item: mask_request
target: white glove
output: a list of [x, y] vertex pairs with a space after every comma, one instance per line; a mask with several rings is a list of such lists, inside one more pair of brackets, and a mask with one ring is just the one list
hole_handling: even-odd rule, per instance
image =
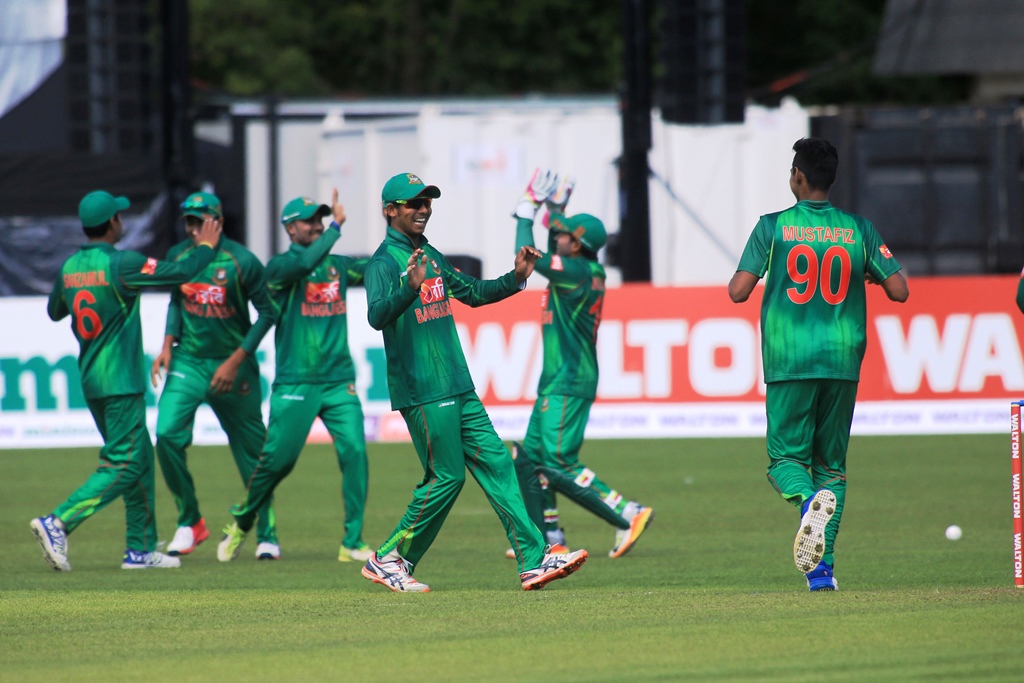
[[538, 168], [533, 174], [523, 195], [517, 204], [513, 213], [514, 217], [533, 220], [539, 207], [556, 189], [558, 185], [558, 176], [550, 170], [542, 170]]
[[565, 214], [565, 209], [575, 185], [575, 178], [571, 176], [564, 177], [558, 187], [546, 198], [545, 203], [547, 209], [549, 213], [558, 213]]

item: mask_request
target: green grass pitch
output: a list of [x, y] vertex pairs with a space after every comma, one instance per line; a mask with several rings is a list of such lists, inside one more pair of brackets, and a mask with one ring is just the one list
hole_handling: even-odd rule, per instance
[[[445, 681], [1018, 681], [1024, 679], [1024, 591], [1013, 588], [1008, 435], [853, 438], [849, 455], [849, 496], [837, 550], [838, 593], [809, 594], [790, 557], [798, 513], [775, 496], [765, 479], [764, 439], [589, 441], [581, 459], [618, 490], [656, 508], [656, 521], [630, 554], [611, 561], [612, 528], [563, 500], [562, 516], [572, 548], [587, 547], [592, 558], [577, 574], [537, 592], [523, 593], [499, 521], [471, 479], [416, 576], [432, 587], [430, 594], [398, 595], [360, 577], [358, 565], [336, 561], [341, 529], [340, 478], [331, 448], [308, 447], [276, 496], [283, 557], [279, 562], [256, 562], [251, 538], [233, 564], [217, 563], [214, 547], [241, 485], [226, 447], [192, 448], [189, 458], [212, 537], [176, 570], [122, 571], [123, 505], [118, 501], [89, 520], [69, 538], [71, 574], [50, 571], [28, 526], [30, 518], [46, 514], [87, 477], [96, 464], [96, 451], [0, 451], [0, 681], [269, 681], [358, 680]], [[422, 473], [410, 445], [372, 444], [365, 539], [373, 546], [392, 530]], [[158, 474], [158, 523], [162, 539], [172, 536], [175, 523], [174, 505]], [[951, 543], [943, 535], [950, 523], [963, 527], [963, 539]]]

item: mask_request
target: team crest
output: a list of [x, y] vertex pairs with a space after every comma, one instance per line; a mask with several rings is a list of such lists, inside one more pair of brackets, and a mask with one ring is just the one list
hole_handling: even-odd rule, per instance
[[547, 411], [549, 407], [548, 398], [544, 398], [541, 405], [541, 412], [545, 412]]
[[436, 260], [432, 259], [430, 261], [433, 270], [436, 274], [440, 274], [441, 270]]
[[419, 177], [414, 174], [406, 174], [408, 184], [417, 184], [422, 185], [423, 181]]
[[349, 395], [354, 396], [356, 395], [356, 388], [354, 384], [348, 384], [347, 387], [347, 391]]
[[238, 391], [241, 395], [248, 395], [251, 391], [251, 386], [248, 381], [244, 381], [239, 384]]
[[327, 270], [327, 278], [333, 281], [336, 280], [340, 280], [340, 273], [334, 265], [330, 265]]
[[226, 268], [217, 268], [214, 273], [213, 278], [213, 282], [218, 285], [224, 285], [228, 282], [227, 272]]

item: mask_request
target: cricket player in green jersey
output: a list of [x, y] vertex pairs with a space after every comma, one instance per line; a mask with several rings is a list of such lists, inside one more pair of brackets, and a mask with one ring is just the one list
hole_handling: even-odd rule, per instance
[[440, 198], [440, 190], [408, 172], [391, 177], [382, 189], [383, 214], [387, 223], [386, 237], [373, 256], [365, 274], [370, 326], [383, 332], [391, 405], [403, 415], [424, 471], [423, 480], [414, 488], [413, 498], [398, 525], [362, 568], [363, 576], [396, 592], [427, 592], [429, 587], [411, 576], [413, 570], [433, 542], [465, 483], [467, 467], [476, 479], [505, 528], [519, 564], [521, 587], [525, 590], [538, 589], [577, 570], [588, 559], [585, 549], [570, 553], [546, 553], [543, 535], [527, 513], [516, 480], [513, 462], [477, 396], [452, 316], [451, 297], [473, 307], [497, 302], [522, 290], [540, 252], [526, 245], [518, 251], [513, 270], [494, 280], [480, 280], [456, 270], [423, 234], [432, 212], [432, 200]]
[[605, 272], [596, 255], [608, 238], [603, 222], [589, 214], [564, 215], [575, 180], [566, 177], [560, 185], [554, 172], [536, 170], [513, 214], [517, 220], [516, 249], [534, 246], [533, 235], [534, 220], [541, 203], [548, 205], [548, 250], [537, 261], [534, 269], [550, 281], [543, 300], [542, 328], [543, 366], [534, 406], [523, 444], [513, 443], [513, 454], [522, 495], [531, 519], [545, 532], [548, 543], [567, 549], [564, 531], [559, 528], [556, 491], [617, 528], [616, 537], [608, 556], [617, 558], [627, 554], [653, 519], [653, 509], [626, 498], [602, 481], [593, 470], [579, 462], [579, 454], [598, 383], [597, 338], [605, 292]]
[[836, 209], [827, 199], [836, 175], [839, 154], [827, 140], [808, 137], [795, 142], [789, 185], [798, 203], [787, 210], [762, 216], [749, 238], [728, 290], [733, 302], [745, 302], [761, 277], [766, 277], [761, 314], [762, 354], [766, 391], [768, 479], [778, 495], [801, 510], [801, 519], [794, 545], [794, 559], [798, 570], [805, 574], [809, 591], [836, 590], [833, 548], [844, 506], [846, 487], [846, 457], [866, 339], [866, 283], [880, 284], [890, 301], [904, 302], [910, 293], [901, 268], [868, 219]]
[[[151, 367], [151, 380], [155, 388], [162, 371], [167, 371], [167, 380], [159, 400], [156, 453], [166, 483], [178, 507], [178, 528], [166, 551], [174, 556], [191, 554], [210, 535], [200, 511], [195, 485], [186, 460], [186, 450], [191, 444], [196, 411], [203, 402], [210, 405], [227, 436], [233, 457], [244, 484], [250, 479], [266, 439], [258, 363], [254, 355], [261, 340], [274, 324], [276, 311], [265, 284], [262, 263], [242, 245], [223, 236], [217, 256], [196, 278], [171, 291], [163, 348]], [[179, 261], [189, 257], [196, 248], [196, 236], [207, 216], [223, 224], [220, 198], [202, 191], [190, 195], [181, 205], [187, 239], [169, 249], [168, 260]], [[281, 557], [270, 499], [259, 510], [257, 559], [277, 559]], [[254, 325], [250, 318], [250, 301], [259, 315]]]
[[[349, 286], [361, 284], [368, 260], [329, 254], [347, 217], [334, 189], [331, 208], [303, 196], [289, 201], [284, 207], [280, 218], [292, 242], [289, 250], [270, 259], [265, 270], [267, 283], [279, 312], [275, 335], [276, 371], [271, 398], [267, 440], [260, 459], [250, 479], [245, 500], [231, 509], [235, 521], [227, 526], [217, 552], [219, 561], [234, 560], [261, 507], [269, 500], [275, 488], [291, 472], [303, 448], [315, 418], [319, 416], [333, 440], [342, 477], [342, 495], [345, 511], [344, 531], [339, 552], [339, 562], [365, 561], [373, 552], [361, 539], [368, 479], [363, 410], [355, 388], [355, 367], [348, 347], [346, 294]], [[330, 227], [324, 230], [323, 217], [333, 215]]]
[[115, 197], [104, 191], [93, 191], [80, 200], [79, 215], [88, 242], [64, 262], [48, 301], [48, 314], [54, 322], [71, 315], [71, 328], [80, 345], [79, 364], [83, 394], [104, 442], [96, 472], [48, 516], [31, 520], [30, 526], [43, 549], [45, 561], [56, 571], [70, 571], [67, 537], [87, 519], [120, 496], [124, 498], [126, 517], [126, 548], [121, 568], [179, 568], [181, 560], [156, 551], [157, 539], [154, 499], [154, 452], [147, 426], [144, 397], [145, 379], [139, 297], [142, 287], [180, 284], [191, 280], [214, 259], [222, 230], [218, 222], [207, 219], [196, 235], [196, 247], [190, 257], [179, 262], [158, 261], [135, 252], [114, 249], [124, 230], [121, 213], [131, 205], [126, 197]]

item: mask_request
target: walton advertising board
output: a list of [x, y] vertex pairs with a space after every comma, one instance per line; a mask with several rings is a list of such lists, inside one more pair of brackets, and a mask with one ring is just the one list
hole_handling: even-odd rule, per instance
[[[731, 304], [724, 286], [667, 288], [633, 285], [608, 290], [599, 337], [600, 386], [587, 431], [588, 438], [617, 437], [763, 436], [765, 423], [758, 325], [761, 288], [745, 304]], [[864, 363], [853, 430], [858, 434], [969, 433], [1006, 431], [1010, 400], [1024, 398], [1024, 362], [1019, 345], [1024, 335], [1024, 316], [1015, 308], [1016, 276], [910, 279], [911, 299], [902, 305], [889, 302], [878, 287], [869, 288], [868, 349]], [[55, 324], [46, 317], [44, 298], [0, 299], [0, 315], [7, 323], [0, 338], [0, 448], [22, 448], [91, 445], [101, 443], [78, 387], [77, 346], [66, 320]], [[542, 362], [540, 334], [540, 290], [529, 289], [499, 304], [473, 309], [456, 304], [455, 317], [476, 386], [502, 438], [520, 438], [525, 431]], [[366, 303], [361, 288], [349, 291], [349, 336], [370, 440], [407, 440], [403, 419], [389, 408], [382, 336], [366, 324]], [[161, 347], [167, 298], [163, 295], [145, 295], [142, 307], [147, 364]], [[197, 417], [195, 443], [225, 443], [225, 438], [211, 412], [204, 408]], [[265, 399], [274, 374], [272, 332], [259, 349]], [[147, 393], [151, 430], [155, 424], [158, 388]], [[325, 440], [327, 434], [318, 423], [310, 439]]]

